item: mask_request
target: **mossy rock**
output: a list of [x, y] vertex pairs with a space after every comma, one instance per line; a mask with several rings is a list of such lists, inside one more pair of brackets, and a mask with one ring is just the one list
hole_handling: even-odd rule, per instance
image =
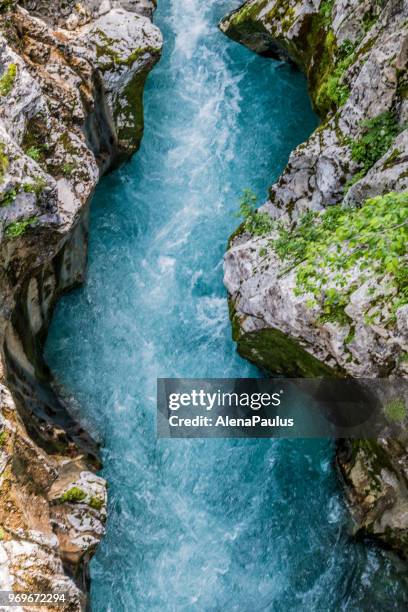
[[321, 362], [301, 347], [298, 342], [276, 329], [267, 328], [262, 330], [243, 334], [238, 338], [237, 347], [239, 354], [244, 358], [254, 363], [259, 367], [275, 374], [283, 374], [289, 377], [302, 377], [307, 378], [339, 376], [340, 373]]

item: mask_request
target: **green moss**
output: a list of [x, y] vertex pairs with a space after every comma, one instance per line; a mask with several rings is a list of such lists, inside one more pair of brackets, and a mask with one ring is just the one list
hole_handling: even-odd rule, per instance
[[33, 215], [33, 217], [20, 221], [13, 222], [6, 227], [5, 234], [8, 238], [16, 238], [22, 235], [26, 232], [28, 228], [35, 224], [37, 221], [37, 217]]
[[61, 503], [69, 502], [72, 503], [77, 503], [82, 501], [86, 498], [86, 494], [80, 487], [74, 486], [67, 491], [57, 500]]
[[399, 399], [395, 399], [386, 404], [383, 409], [385, 415], [388, 420], [396, 423], [400, 423], [404, 422], [407, 416], [407, 411], [404, 399], [400, 398]]
[[231, 21], [237, 26], [241, 25], [246, 22], [250, 22], [255, 20], [267, 4], [268, 0], [261, 0], [263, 1], [253, 3], [251, 4], [247, 2], [240, 7], [233, 13]]
[[347, 40], [338, 48], [333, 34], [330, 30], [326, 35], [325, 44], [325, 51], [323, 57], [319, 60], [324, 63], [319, 68], [319, 80], [314, 89], [314, 102], [316, 107], [321, 115], [325, 115], [330, 111], [335, 111], [345, 103], [349, 96], [349, 87], [342, 81], [347, 70], [356, 60], [355, 51], [355, 45]]
[[[127, 86], [124, 91], [114, 110], [114, 116], [117, 123], [121, 126], [118, 130], [119, 145], [126, 153], [129, 149], [133, 150], [139, 146], [143, 133], [144, 126], [143, 105], [143, 97], [144, 85], [149, 71], [144, 71], [136, 74], [132, 80]], [[122, 121], [123, 117], [125, 117], [125, 122]]]
[[0, 183], [4, 181], [4, 178], [9, 166], [9, 160], [5, 152], [5, 145], [4, 143], [0, 143]]
[[14, 84], [17, 74], [17, 65], [13, 63], [8, 66], [5, 72], [0, 79], [0, 96], [6, 96], [10, 93], [13, 88]]
[[368, 477], [370, 478], [370, 488], [376, 491], [381, 490], [383, 485], [381, 474], [382, 470], [386, 469], [391, 472], [395, 473], [395, 470], [386, 451], [382, 447], [375, 439], [355, 439], [350, 441], [352, 452], [352, 460], [355, 461], [359, 453], [363, 455]]
[[131, 67], [144, 53], [159, 53], [161, 48], [145, 48], [147, 47], [136, 48], [125, 58], [117, 51], [114, 48], [115, 44], [121, 43], [118, 40], [108, 37], [104, 31], [98, 30], [96, 33], [98, 38], [95, 40], [97, 57], [99, 61], [99, 65], [102, 70], [112, 70], [117, 67], [124, 66]]
[[8, 435], [6, 431], [4, 430], [0, 432], [0, 448], [4, 446], [6, 444], [8, 437]]
[[386, 161], [384, 162], [383, 166], [383, 170], [385, 170], [394, 166], [398, 164], [400, 159], [403, 152], [399, 149], [395, 148], [388, 157]]
[[276, 329], [269, 328], [244, 334], [238, 335], [238, 351], [241, 356], [254, 363], [259, 367], [263, 368], [273, 373], [296, 377], [315, 377], [332, 376], [338, 374], [335, 371], [319, 361], [305, 350], [293, 339]]
[[92, 496], [90, 499], [89, 504], [90, 507], [96, 510], [101, 510], [104, 505], [104, 500], [101, 498], [96, 496]]

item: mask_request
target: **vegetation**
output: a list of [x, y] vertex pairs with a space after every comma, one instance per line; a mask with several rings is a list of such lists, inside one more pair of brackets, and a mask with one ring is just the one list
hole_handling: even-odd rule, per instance
[[36, 223], [38, 217], [34, 216], [27, 219], [21, 221], [17, 221], [12, 223], [8, 225], [5, 231], [6, 236], [10, 238], [15, 238], [20, 236], [24, 234], [29, 227]]
[[11, 205], [14, 201], [18, 193], [18, 187], [14, 187], [5, 193], [2, 198], [0, 204], [1, 207], [5, 207]]
[[26, 150], [26, 154], [36, 162], [40, 161], [41, 157], [42, 157], [42, 153], [39, 147], [37, 146], [31, 146]]
[[244, 230], [255, 236], [262, 236], [271, 232], [273, 228], [273, 222], [269, 214], [265, 212], [261, 212], [256, 209], [257, 196], [249, 189], [245, 189], [239, 203], [239, 211], [238, 215], [244, 219], [243, 226]]
[[0, 448], [4, 446], [7, 440], [8, 436], [7, 432], [3, 430], [3, 431], [0, 432]]
[[11, 91], [14, 85], [17, 73], [17, 65], [13, 63], [8, 66], [5, 72], [0, 79], [0, 96], [7, 96]]
[[328, 63], [327, 64], [324, 76], [321, 80], [315, 96], [315, 103], [318, 108], [327, 110], [336, 109], [341, 106], [347, 101], [349, 94], [349, 87], [343, 82], [343, 78], [346, 71], [355, 61], [355, 45], [348, 40], [345, 41], [339, 49], [336, 48], [333, 34], [331, 31], [327, 34], [326, 41], [326, 46], [329, 45], [329, 49], [330, 55], [336, 55], [336, 60], [334, 64]]
[[384, 406], [384, 414], [388, 420], [396, 423], [404, 421], [407, 415], [407, 411], [404, 399], [394, 399]]
[[80, 487], [74, 486], [64, 493], [59, 499], [60, 502], [63, 503], [67, 502], [76, 503], [83, 501], [86, 497], [86, 494]]
[[0, 143], [0, 182], [2, 182], [3, 181], [9, 165], [9, 160], [6, 154], [5, 153], [5, 147], [4, 143]]
[[36, 177], [32, 182], [28, 183], [24, 183], [23, 188], [23, 190], [27, 193], [33, 193], [37, 195], [38, 196], [43, 190], [46, 186], [47, 184], [45, 179], [41, 177]]
[[323, 22], [325, 26], [329, 26], [331, 24], [332, 12], [334, 1], [335, 0], [322, 0], [321, 4], [320, 2], [319, 12], [322, 17]]
[[64, 175], [68, 177], [71, 176], [76, 166], [74, 163], [65, 163], [62, 167], [62, 171]]
[[[371, 276], [375, 275], [377, 285], [381, 279], [385, 279], [390, 293], [387, 299], [392, 302], [392, 319], [398, 307], [408, 303], [408, 267], [406, 262], [408, 238], [408, 192], [398, 194], [391, 193], [366, 200], [362, 207], [353, 209], [345, 208], [340, 205], [332, 206], [322, 213], [309, 212], [302, 216], [295, 229], [291, 231], [281, 226], [278, 240], [272, 244], [280, 259], [289, 261], [288, 271], [297, 266], [297, 294], [311, 293], [313, 297], [308, 303], [311, 308], [318, 304], [323, 308], [323, 320], [334, 320], [343, 324], [349, 321], [344, 309], [349, 302], [350, 294], [365, 282]], [[375, 303], [377, 313], [381, 314], [383, 305], [379, 298]]]
[[370, 168], [385, 154], [390, 147], [393, 141], [401, 130], [393, 113], [387, 111], [370, 120], [363, 121], [361, 124], [363, 131], [359, 139], [349, 142], [352, 155], [352, 159], [362, 165], [362, 172], [367, 173]]
[[90, 507], [96, 510], [101, 510], [104, 504], [104, 500], [101, 498], [97, 496], [93, 496], [90, 498], [89, 505]]
[[5, 533], [4, 532], [3, 528], [0, 527], [0, 541], [4, 540]]
[[16, 0], [0, 0], [0, 12], [5, 12], [10, 9], [13, 8], [16, 2]]

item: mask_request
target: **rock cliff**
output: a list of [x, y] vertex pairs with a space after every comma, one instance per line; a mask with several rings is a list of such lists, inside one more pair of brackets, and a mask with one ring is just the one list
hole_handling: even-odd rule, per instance
[[87, 565], [103, 533], [106, 514], [106, 485], [95, 473], [99, 465], [97, 444], [71, 417], [67, 401], [57, 391], [42, 355], [50, 318], [58, 296], [83, 281], [86, 262], [89, 202], [100, 176], [129, 157], [138, 148], [143, 130], [143, 87], [147, 75], [160, 56], [163, 38], [151, 20], [155, 2], [148, 0], [74, 0], [21, 0], [0, 0], [0, 403], [0, 589], [43, 592], [64, 591], [69, 601], [62, 609], [76, 610], [85, 609], [88, 583]]
[[[295, 376], [407, 377], [408, 371], [408, 129], [407, 69], [408, 47], [408, 3], [402, 0], [364, 0], [358, 3], [347, 0], [250, 0], [222, 20], [220, 27], [225, 34], [263, 55], [293, 62], [307, 75], [311, 99], [322, 122], [308, 140], [293, 151], [279, 180], [271, 187], [268, 201], [256, 211], [248, 194], [243, 202], [244, 222], [231, 238], [225, 258], [225, 284], [228, 290], [234, 338], [243, 357], [272, 372]], [[354, 512], [357, 531], [374, 536], [408, 556], [407, 440], [379, 440], [368, 443], [344, 442], [338, 450], [338, 462]]]

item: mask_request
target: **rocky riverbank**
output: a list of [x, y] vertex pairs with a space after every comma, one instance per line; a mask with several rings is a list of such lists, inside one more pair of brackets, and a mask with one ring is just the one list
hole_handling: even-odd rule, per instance
[[[408, 101], [407, 97], [408, 3], [395, 0], [352, 2], [345, 0], [300, 0], [289, 3], [278, 0], [250, 0], [222, 20], [220, 27], [225, 34], [263, 55], [291, 61], [307, 75], [312, 103], [322, 122], [309, 139], [294, 150], [279, 180], [271, 187], [268, 201], [258, 211], [252, 208], [250, 195], [243, 203], [244, 222], [232, 237], [225, 258], [225, 284], [228, 290], [233, 333], [241, 355], [272, 372], [295, 376], [407, 377], [408, 373], [408, 190]], [[407, 440], [389, 441], [382, 439], [368, 443], [344, 442], [338, 449], [338, 462], [356, 522], [356, 531], [372, 536], [406, 556], [408, 552]]]
[[52, 311], [59, 296], [82, 281], [85, 273], [89, 202], [101, 175], [127, 159], [138, 148], [143, 130], [143, 86], [148, 73], [160, 57], [162, 42], [160, 31], [150, 22], [155, 4], [149, 0], [85, 1], [1, 0], [0, 5], [0, 233], [1, 253], [0, 284], [1, 396], [0, 431], [0, 589], [41, 592], [65, 591], [68, 601], [63, 609], [84, 610], [88, 585], [88, 564], [103, 534], [106, 515], [106, 483], [95, 474], [99, 464], [97, 444], [73, 419], [43, 360], [42, 352]]

